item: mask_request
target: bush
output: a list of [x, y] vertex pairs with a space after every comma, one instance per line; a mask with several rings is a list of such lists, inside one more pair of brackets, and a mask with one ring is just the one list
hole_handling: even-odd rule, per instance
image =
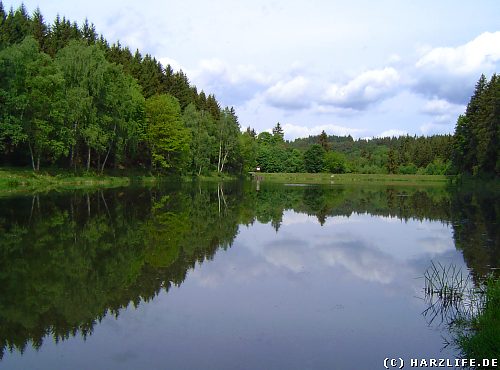
[[398, 168], [397, 173], [402, 174], [416, 174], [418, 170], [418, 168], [412, 163], [411, 163], [407, 165], [400, 165]]

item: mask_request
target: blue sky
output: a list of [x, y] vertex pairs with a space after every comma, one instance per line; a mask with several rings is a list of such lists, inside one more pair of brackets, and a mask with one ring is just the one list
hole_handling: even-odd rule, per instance
[[[39, 6], [47, 21], [51, 22], [57, 13], [80, 23], [87, 17], [111, 44], [119, 39], [121, 44], [154, 55], [165, 64], [169, 63], [176, 69], [182, 68], [197, 87], [215, 95], [222, 104], [235, 107], [243, 128], [249, 125], [259, 131], [270, 130], [279, 120], [288, 139], [320, 133], [323, 129], [329, 134], [369, 137], [382, 135], [452, 133], [458, 114], [462, 113], [481, 73], [491, 76], [500, 67], [500, 1], [379, 1], [354, 0], [350, 1], [232, 1], [228, 0], [198, 1], [94, 1], [29, 0], [24, 2], [29, 12]], [[21, 2], [3, 0], [4, 6], [17, 8]]]

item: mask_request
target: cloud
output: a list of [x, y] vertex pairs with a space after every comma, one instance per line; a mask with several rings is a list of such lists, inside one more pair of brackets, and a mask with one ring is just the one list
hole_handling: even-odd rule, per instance
[[426, 102], [426, 103], [421, 110], [421, 112], [430, 115], [435, 115], [439, 116], [451, 113], [456, 114], [458, 110], [459, 112], [463, 111], [465, 107], [462, 105], [454, 104], [442, 99], [433, 99]]
[[331, 124], [317, 125], [312, 127], [308, 127], [289, 123], [285, 123], [283, 126], [284, 133], [286, 138], [306, 137], [320, 134], [323, 130], [329, 135], [346, 136], [350, 135], [356, 137], [357, 137], [366, 130], [341, 126]]
[[338, 265], [342, 266], [355, 276], [364, 280], [376, 282], [383, 284], [388, 284], [392, 282], [397, 274], [395, 267], [400, 268], [395, 262], [393, 257], [379, 250], [369, 247], [358, 240], [349, 242], [338, 242], [334, 244], [322, 246], [318, 252], [323, 262], [328, 266], [333, 266]]
[[425, 135], [442, 134], [446, 134], [452, 132], [455, 124], [452, 122], [447, 122], [431, 121], [423, 124], [419, 126], [420, 132]]
[[493, 33], [487, 32], [480, 35], [473, 40], [465, 44], [455, 48], [451, 47], [440, 47], [430, 50], [417, 61], [416, 68], [426, 68], [439, 69], [443, 68], [456, 74], [463, 74], [476, 73], [482, 70], [495, 68], [500, 60], [500, 31]]
[[370, 105], [386, 98], [394, 93], [396, 89], [400, 84], [401, 78], [397, 70], [391, 67], [387, 67], [383, 69], [377, 69], [366, 71], [345, 84], [341, 85], [334, 83], [327, 87], [322, 100], [325, 103], [340, 107], [349, 108], [360, 110], [366, 109]]
[[168, 65], [170, 65], [174, 71], [178, 71], [182, 69], [184, 72], [188, 73], [188, 78], [189, 76], [189, 71], [186, 71], [186, 68], [181, 65], [181, 63], [174, 59], [167, 57], [158, 57], [157, 60], [161, 63], [164, 68]]
[[442, 99], [433, 99], [428, 101], [427, 101], [421, 109], [421, 112], [431, 117], [431, 120], [423, 124], [421, 124], [419, 128], [422, 134], [428, 135], [429, 134], [438, 134], [450, 132], [453, 128], [457, 118], [465, 109], [464, 105], [454, 104]]
[[449, 235], [441, 235], [437, 236], [430, 236], [421, 238], [417, 241], [421, 244], [425, 251], [429, 252], [434, 255], [441, 254], [446, 252], [455, 250], [455, 248], [452, 241], [450, 240]]
[[214, 93], [224, 105], [236, 105], [244, 103], [271, 84], [274, 79], [273, 76], [261, 73], [254, 65], [249, 64], [231, 65], [220, 59], [215, 58], [201, 60], [196, 68], [188, 71], [188, 75], [199, 89], [203, 89], [208, 93]]
[[384, 137], [395, 137], [404, 136], [408, 133], [406, 132], [401, 130], [395, 129], [391, 129], [384, 131], [376, 136], [381, 138]]
[[287, 81], [279, 81], [265, 91], [264, 95], [266, 102], [275, 107], [289, 109], [301, 109], [309, 107], [311, 103], [309, 95], [312, 88], [311, 83], [308, 79], [303, 76], [297, 76]]
[[414, 81], [413, 87], [415, 91], [423, 95], [439, 99], [443, 99], [456, 104], [465, 104], [472, 93], [474, 85], [481, 73], [489, 74], [495, 72], [500, 65], [500, 32], [485, 32], [468, 43], [455, 47], [438, 47], [425, 51], [415, 64], [413, 73]]

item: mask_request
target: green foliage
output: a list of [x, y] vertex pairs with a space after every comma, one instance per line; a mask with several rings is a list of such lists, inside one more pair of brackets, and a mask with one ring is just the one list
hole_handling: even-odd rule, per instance
[[284, 140], [284, 132], [279, 122], [278, 121], [276, 125], [272, 130], [273, 136], [275, 143], [282, 143]]
[[325, 154], [324, 159], [324, 164], [326, 172], [335, 173], [342, 173], [349, 172], [346, 157], [341, 153], [330, 151]]
[[487, 359], [500, 358], [500, 348], [497, 343], [500, 343], [500, 279], [490, 278], [486, 286], [486, 303], [483, 312], [469, 324], [473, 327], [461, 335], [458, 342], [466, 358]]
[[328, 142], [328, 137], [325, 131], [323, 130], [319, 136], [318, 138], [318, 142], [323, 148], [326, 152], [328, 152], [330, 148], [329, 148], [330, 146]]
[[287, 151], [287, 157], [285, 163], [286, 172], [293, 173], [297, 173], [304, 172], [305, 170], [304, 158], [302, 153], [299, 150], [295, 149], [290, 149], [288, 150]]
[[461, 173], [476, 176], [498, 177], [500, 174], [500, 77], [494, 74], [488, 82], [483, 74], [476, 85], [475, 91], [468, 104], [465, 114], [459, 117], [455, 129], [453, 151], [453, 166]]
[[243, 173], [247, 173], [251, 171], [255, 171], [257, 164], [257, 155], [258, 145], [255, 137], [251, 134], [250, 130], [248, 130], [241, 135], [240, 136], [240, 141], [241, 155], [243, 163]]
[[217, 130], [216, 135], [218, 155], [217, 158], [217, 172], [222, 173], [225, 167], [237, 168], [237, 172], [241, 172], [241, 163], [239, 159], [240, 152], [239, 143], [240, 128], [237, 117], [233, 108], [226, 107], [220, 114], [220, 117], [217, 123]]
[[448, 175], [451, 170], [451, 161], [444, 161], [439, 158], [438, 158], [433, 161], [426, 166], [424, 173], [428, 175]]
[[418, 169], [413, 163], [411, 163], [404, 165], [400, 165], [397, 169], [397, 173], [401, 174], [412, 175], [417, 173]]
[[179, 171], [185, 168], [189, 153], [190, 133], [185, 127], [182, 121], [180, 106], [177, 100], [170, 95], [163, 94], [153, 96], [146, 100], [146, 134], [147, 140], [151, 153], [151, 161], [154, 167], [161, 169], [167, 169]]
[[190, 103], [183, 112], [183, 121], [186, 127], [190, 130], [191, 134], [190, 157], [189, 161], [191, 168], [191, 172], [199, 175], [204, 172], [208, 171], [210, 164], [210, 159], [211, 149], [214, 144], [214, 138], [209, 135], [208, 128], [214, 126], [212, 117], [205, 111], [198, 111], [194, 103]]
[[387, 171], [389, 174], [393, 174], [396, 173], [397, 167], [397, 161], [396, 159], [394, 150], [392, 148], [389, 150], [388, 157], [386, 167], [387, 167]]
[[304, 154], [304, 164], [306, 172], [314, 173], [321, 172], [324, 167], [324, 162], [325, 150], [318, 144], [313, 144]]
[[[103, 171], [106, 166], [115, 168], [146, 167], [152, 163], [166, 165], [171, 169], [179, 164], [178, 172], [186, 167], [183, 161], [163, 159], [157, 156], [153, 162], [146, 133], [144, 99], [167, 93], [177, 98], [182, 112], [191, 104], [195, 105], [202, 120], [195, 119], [191, 129], [191, 156], [188, 167], [194, 173], [207, 172], [214, 168], [238, 172], [242, 170], [242, 160], [239, 151], [239, 126], [234, 108], [228, 109], [231, 125], [227, 121], [214, 95], [197, 91], [183, 71], [174, 71], [170, 65], [164, 66], [151, 55], [142, 56], [138, 50], [133, 55], [127, 47], [122, 47], [119, 42], [110, 46], [103, 36], [98, 37], [94, 25], [85, 20], [81, 27], [65, 18], [57, 16], [49, 27], [38, 8], [30, 18], [24, 6], [6, 14], [1, 4], [0, 15], [0, 129], [0, 148], [5, 155], [0, 158], [0, 164], [8, 163], [26, 165], [30, 157], [34, 169], [38, 169], [41, 163], [72, 167], [77, 170], [83, 167]], [[217, 155], [220, 136], [224, 136], [221, 156]]]

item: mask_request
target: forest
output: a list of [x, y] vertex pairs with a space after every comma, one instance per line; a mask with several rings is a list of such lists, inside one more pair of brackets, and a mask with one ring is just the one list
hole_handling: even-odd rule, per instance
[[324, 131], [319, 135], [286, 142], [281, 124], [277, 122], [271, 132], [257, 133], [250, 127], [242, 131], [234, 107], [222, 107], [214, 95], [197, 90], [182, 70], [174, 71], [170, 65], [163, 66], [154, 56], [133, 51], [117, 42], [110, 44], [87, 20], [81, 25], [59, 16], [49, 25], [38, 8], [30, 15], [24, 6], [6, 11], [0, 1], [0, 166], [15, 167], [30, 167], [36, 172], [48, 167], [100, 173], [110, 169], [119, 170], [137, 169], [146, 172], [165, 174], [170, 173], [195, 176], [226, 173], [244, 175], [259, 168], [262, 172], [300, 172], [416, 174], [451, 174], [462, 173], [473, 176], [496, 177], [500, 171], [499, 141], [500, 83], [498, 76], [493, 75], [489, 81], [481, 75], [465, 113], [457, 119], [455, 135], [409, 136], [362, 139], [329, 135]]

